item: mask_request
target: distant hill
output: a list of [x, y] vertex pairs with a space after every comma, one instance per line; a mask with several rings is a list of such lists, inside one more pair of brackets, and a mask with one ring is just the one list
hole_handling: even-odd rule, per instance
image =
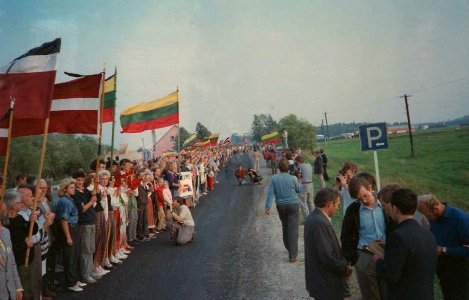
[[[469, 126], [469, 115], [462, 116], [464, 117], [451, 120], [439, 122], [430, 122], [417, 124], [413, 124], [412, 123], [413, 127], [420, 128], [427, 126], [427, 128], [438, 128], [442, 127], [463, 126]], [[368, 123], [358, 123], [354, 122], [352, 123], [337, 123], [329, 125], [329, 136], [332, 137], [339, 136], [346, 133], [353, 133], [358, 131], [359, 126], [367, 124]], [[327, 129], [325, 125], [323, 127], [321, 126], [316, 127], [316, 134], [327, 135]], [[407, 126], [407, 122], [395, 122], [393, 123], [388, 123], [389, 126]]]

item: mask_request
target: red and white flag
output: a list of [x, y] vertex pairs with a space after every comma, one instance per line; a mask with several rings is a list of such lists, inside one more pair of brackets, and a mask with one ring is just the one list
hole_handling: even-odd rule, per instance
[[26, 53], [20, 56], [4, 67], [0, 67], [0, 116], [4, 116], [10, 111], [10, 97], [14, 97], [15, 101], [15, 105], [14, 109], [16, 118], [46, 118], [49, 113], [56, 74], [57, 62], [57, 56], [60, 51], [61, 39], [59, 38], [51, 42], [46, 43], [36, 48], [30, 50]]
[[[18, 119], [29, 118], [44, 119], [48, 117], [51, 106], [51, 99], [53, 91], [56, 74], [57, 62], [57, 58], [61, 45], [61, 39], [59, 38], [53, 41], [32, 49], [20, 56], [4, 67], [0, 67], [0, 118], [4, 119], [8, 119], [11, 107], [11, 99], [15, 100], [14, 111], [14, 117]], [[8, 135], [3, 133], [8, 132], [5, 128], [0, 129], [0, 155], [4, 155], [6, 151], [6, 139]]]
[[[98, 118], [100, 106], [100, 91], [102, 76], [101, 74], [88, 75], [66, 82], [55, 84], [49, 120], [48, 133], [79, 134], [98, 134]], [[15, 110], [11, 136], [14, 137], [37, 135], [43, 134], [45, 119], [17, 119]], [[8, 128], [8, 119], [4, 119], [0, 124], [0, 129]]]
[[231, 141], [230, 137], [228, 137], [223, 141], [223, 145], [231, 144]]

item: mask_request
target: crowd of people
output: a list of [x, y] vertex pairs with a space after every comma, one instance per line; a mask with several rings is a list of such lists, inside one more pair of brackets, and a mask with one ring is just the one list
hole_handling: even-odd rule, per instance
[[[411, 190], [394, 183], [387, 184], [378, 192], [375, 177], [367, 172], [359, 172], [356, 164], [350, 161], [344, 163], [331, 188], [325, 187], [324, 179], [325, 169], [323, 151], [313, 151], [314, 167], [297, 153], [281, 150], [277, 164], [280, 172], [271, 178], [265, 203], [265, 214], [270, 215], [274, 197], [283, 232], [283, 242], [289, 254], [288, 260], [293, 263], [297, 261], [298, 247], [299, 213], [304, 216], [305, 264], [306, 287], [310, 296], [316, 299], [343, 299], [351, 296], [350, 277], [354, 268], [362, 299], [434, 299], [434, 275], [438, 278], [445, 299], [469, 299], [469, 215], [462, 210], [442, 202], [434, 195], [418, 195]], [[330, 219], [341, 211], [343, 220], [339, 239], [335, 232]], [[312, 177], [315, 176], [321, 189], [315, 194], [313, 203]], [[264, 149], [264, 158], [272, 153], [272, 149]], [[266, 159], [269, 168], [275, 161]]]
[[[33, 176], [19, 174], [14, 188], [7, 190], [4, 197], [0, 229], [0, 299], [37, 299], [54, 297], [64, 279], [55, 272], [62, 268], [65, 275], [65, 288], [74, 292], [82, 291], [86, 285], [95, 283], [113, 270], [114, 265], [122, 264], [135, 247], [144, 242], [157, 238], [157, 234], [168, 229], [170, 239], [180, 246], [195, 240], [195, 223], [189, 207], [195, 207], [202, 197], [212, 190], [217, 182], [217, 172], [229, 162], [233, 154], [233, 146], [179, 152], [179, 158], [164, 157], [157, 160], [135, 162], [125, 159], [111, 163], [100, 160], [92, 162], [88, 171], [78, 170], [62, 181], [55, 195], [49, 182], [43, 179], [35, 180]], [[182, 197], [181, 172], [190, 172], [192, 181], [191, 195]], [[37, 189], [41, 193], [34, 212], [34, 193]]]

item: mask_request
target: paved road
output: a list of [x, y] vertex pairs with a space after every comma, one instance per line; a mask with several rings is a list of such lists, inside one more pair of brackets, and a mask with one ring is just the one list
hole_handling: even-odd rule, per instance
[[155, 240], [144, 243], [137, 247], [124, 264], [118, 266], [96, 284], [88, 286], [81, 293], [61, 292], [56, 299], [237, 299], [246, 298], [253, 299], [264, 289], [261, 278], [265, 275], [265, 263], [262, 259], [262, 247], [256, 247], [258, 235], [254, 223], [265, 185], [254, 185], [238, 186], [234, 176], [234, 169], [238, 162], [248, 167], [253, 164], [246, 154], [220, 173], [220, 183], [216, 185], [216, 189], [203, 198], [199, 206], [192, 211], [196, 223], [197, 241], [184, 246], [175, 246], [169, 239], [167, 233], [161, 233]]

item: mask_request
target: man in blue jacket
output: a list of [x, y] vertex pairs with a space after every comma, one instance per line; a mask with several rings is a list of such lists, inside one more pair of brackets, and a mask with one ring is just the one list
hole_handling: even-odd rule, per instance
[[297, 261], [298, 249], [298, 238], [299, 202], [298, 195], [302, 190], [302, 188], [295, 176], [289, 174], [289, 163], [287, 159], [281, 159], [278, 164], [278, 167], [281, 173], [272, 176], [268, 189], [267, 198], [265, 202], [265, 214], [270, 215], [271, 214], [270, 210], [274, 196], [279, 216], [282, 223], [283, 237], [284, 244], [289, 253], [289, 260], [293, 263]]
[[436, 250], [438, 257], [437, 274], [445, 299], [469, 299], [469, 215], [462, 210], [441, 202], [434, 195], [424, 195], [419, 198], [419, 211], [427, 217], [430, 224], [430, 229], [435, 237], [437, 245]]

